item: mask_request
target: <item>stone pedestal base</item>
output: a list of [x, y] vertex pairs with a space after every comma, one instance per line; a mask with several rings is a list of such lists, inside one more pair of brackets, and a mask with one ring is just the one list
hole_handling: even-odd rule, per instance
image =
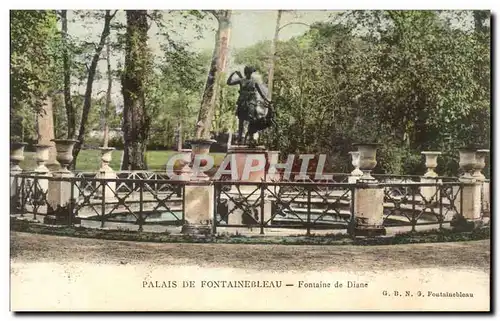
[[357, 237], [373, 237], [386, 235], [386, 230], [383, 226], [379, 227], [367, 226], [358, 225], [352, 229], [352, 235], [356, 236]]
[[[67, 178], [74, 177], [73, 173], [67, 171], [53, 172], [54, 180], [50, 180], [48, 184], [47, 201], [47, 215], [44, 219], [44, 223], [49, 224], [69, 224], [70, 207], [69, 209], [70, 203], [78, 194], [76, 186], [73, 189], [73, 195], [71, 195], [71, 182], [56, 180], [59, 178]], [[71, 221], [74, 225], [79, 223], [73, 210]], [[73, 204], [72, 208], [74, 208]]]
[[204, 225], [196, 224], [198, 225], [191, 224], [187, 224], [187, 223], [182, 226], [181, 231], [182, 234], [190, 235], [195, 236], [208, 236], [212, 234], [212, 229], [210, 225]]
[[481, 219], [481, 183], [477, 182], [473, 179], [460, 179], [461, 182], [468, 183], [463, 186], [462, 194], [462, 200], [458, 194], [456, 201], [457, 205], [458, 213], [462, 213], [463, 217], [467, 220], [472, 221]]
[[[251, 147], [253, 148], [243, 145], [233, 145], [228, 150], [226, 157], [231, 157], [231, 166], [236, 166], [236, 170], [238, 176], [236, 180], [247, 182], [262, 182], [266, 176], [266, 165], [267, 151], [263, 146]], [[251, 167], [255, 168], [259, 167], [260, 164], [261, 169], [251, 170]], [[248, 189], [248, 187], [240, 186], [240, 188]], [[246, 165], [249, 167], [245, 170]]]
[[207, 229], [211, 232], [211, 227], [213, 223], [213, 211], [214, 189], [213, 185], [202, 185], [198, 184], [196, 185], [186, 185], [184, 193], [184, 202], [183, 206], [184, 210], [184, 224], [182, 229], [182, 233], [191, 234], [196, 234], [200, 233], [204, 234]]
[[[115, 195], [116, 189], [116, 182], [108, 182], [110, 181], [102, 183], [107, 187], [104, 190], [104, 198], [107, 199], [113, 199], [117, 196]], [[100, 171], [96, 176], [96, 178], [105, 179], [116, 179], [117, 177], [115, 172], [111, 170], [107, 170], [109, 171]], [[102, 198], [103, 194], [103, 186], [100, 186], [96, 192], [96, 196]]]
[[469, 232], [479, 228], [483, 226], [484, 222], [480, 219], [472, 220], [468, 220], [464, 218], [459, 215], [455, 215], [451, 221], [450, 222], [450, 227], [451, 225], [453, 231], [458, 232]]
[[[440, 196], [438, 187], [430, 186], [424, 186], [420, 188], [420, 193], [424, 199], [425, 199], [426, 203], [435, 204], [439, 202]], [[439, 180], [427, 177], [421, 177], [420, 182], [426, 184], [434, 184], [439, 182], [442, 180]]]
[[17, 177], [17, 178], [12, 175], [18, 175], [22, 173], [22, 169], [11, 169], [10, 174], [11, 174], [10, 181], [10, 209], [12, 214], [15, 214], [22, 213], [21, 204], [21, 189], [20, 191], [21, 182], [22, 178]]
[[383, 188], [380, 188], [377, 183], [365, 183], [357, 185], [354, 194], [354, 207], [355, 223], [352, 230], [355, 236], [368, 236], [385, 235], [385, 229], [383, 226], [384, 196], [384, 192]]
[[44, 224], [55, 225], [69, 225], [71, 221], [72, 225], [81, 223], [81, 219], [77, 217], [74, 211], [75, 203], [71, 204], [71, 213], [72, 215], [71, 220], [69, 219], [70, 211], [70, 203], [68, 202], [67, 204], [54, 208], [49, 205], [47, 207], [47, 215], [44, 217], [43, 222]]
[[482, 188], [481, 186], [482, 194], [482, 208], [483, 216], [486, 217], [490, 217], [490, 182], [482, 182]]

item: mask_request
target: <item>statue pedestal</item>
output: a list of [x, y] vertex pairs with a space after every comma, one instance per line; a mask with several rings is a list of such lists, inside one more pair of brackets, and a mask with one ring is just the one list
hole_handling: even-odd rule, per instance
[[[232, 145], [228, 150], [226, 157], [231, 157], [231, 163], [229, 164], [236, 166], [237, 177], [236, 180], [243, 182], [254, 182], [258, 183], [264, 181], [266, 177], [266, 167], [267, 151], [263, 146], [251, 147], [243, 145], [236, 146]], [[255, 185], [249, 185], [246, 186], [242, 185], [240, 189], [254, 190]]]
[[[271, 202], [264, 199], [264, 211], [261, 214], [261, 190], [257, 184], [243, 185], [232, 185], [231, 189], [227, 194], [231, 196], [228, 200], [228, 211], [231, 211], [227, 219], [229, 225], [253, 225], [260, 224], [262, 219], [267, 220], [271, 214]], [[266, 172], [268, 157], [268, 153], [263, 146], [251, 147], [243, 145], [233, 145], [228, 150], [226, 157], [231, 157], [230, 161], [230, 166], [236, 166], [237, 177], [232, 181], [243, 182], [250, 182], [261, 183], [266, 181]], [[264, 192], [264, 198], [269, 194]], [[243, 201], [243, 204], [239, 205], [239, 201]]]

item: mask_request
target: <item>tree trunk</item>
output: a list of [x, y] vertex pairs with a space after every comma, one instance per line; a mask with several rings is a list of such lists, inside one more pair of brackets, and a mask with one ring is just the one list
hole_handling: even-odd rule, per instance
[[109, 129], [108, 125], [109, 121], [109, 113], [111, 102], [112, 80], [111, 68], [110, 57], [110, 40], [108, 39], [106, 46], [107, 73], [108, 81], [107, 93], [106, 97], [106, 101], [104, 113], [103, 140], [103, 147], [108, 147], [108, 143], [109, 137], [108, 138]]
[[61, 36], [62, 38], [63, 50], [62, 54], [63, 58], [64, 98], [64, 102], [66, 111], [67, 119], [67, 138], [71, 139], [75, 138], [76, 124], [76, 113], [73, 106], [72, 102], [71, 93], [71, 66], [70, 59], [68, 51], [68, 43], [67, 39], [68, 35], [67, 10], [61, 10], [62, 30]]
[[280, 25], [281, 18], [283, 10], [278, 10], [274, 37], [272, 43], [271, 42], [270, 62], [268, 76], [268, 97], [270, 101], [272, 99], [273, 83], [274, 75], [274, 71], [276, 56], [276, 48], [279, 37]]
[[473, 11], [474, 24], [475, 28], [474, 26], [475, 31], [479, 33], [484, 32], [485, 32], [486, 29], [484, 25], [484, 21], [487, 19], [490, 14], [490, 12], [485, 10], [477, 10]]
[[89, 68], [85, 93], [82, 114], [77, 142], [75, 145], [73, 152], [73, 161], [71, 165], [72, 169], [75, 166], [77, 157], [84, 143], [86, 129], [86, 125], [91, 106], [92, 98], [93, 83], [96, 72], [99, 59], [107, 38], [110, 33], [110, 23], [117, 11], [112, 14], [111, 15], [110, 10], [106, 10], [104, 25], [103, 29], [98, 46], [97, 46]]
[[182, 125], [182, 122], [179, 122], [178, 124], [178, 128], [177, 145], [177, 149], [179, 152], [182, 148], [183, 144]]
[[37, 137], [38, 135], [37, 144], [49, 145], [51, 146], [49, 150], [49, 159], [47, 163], [48, 167], [53, 166], [58, 167], [59, 165], [56, 159], [56, 152], [55, 143], [50, 140], [55, 138], [54, 132], [53, 115], [53, 110], [52, 97], [48, 95], [43, 104], [42, 108], [42, 112], [37, 114]]
[[147, 60], [148, 53], [147, 50], [147, 35], [148, 27], [146, 10], [128, 10], [126, 14], [127, 16], [127, 28], [124, 72], [122, 76], [122, 91], [124, 99], [123, 124], [122, 128], [124, 137], [124, 146], [122, 170], [137, 170], [146, 169], [145, 155], [149, 130], [150, 121], [145, 108], [145, 99], [144, 86], [146, 74]]
[[219, 87], [221, 73], [225, 71], [227, 63], [228, 49], [231, 27], [231, 10], [219, 10], [212, 13], [218, 21], [218, 30], [216, 34], [214, 50], [205, 88], [198, 117], [196, 132], [196, 138], [210, 138], [210, 131], [215, 107], [216, 97], [218, 93], [218, 85]]

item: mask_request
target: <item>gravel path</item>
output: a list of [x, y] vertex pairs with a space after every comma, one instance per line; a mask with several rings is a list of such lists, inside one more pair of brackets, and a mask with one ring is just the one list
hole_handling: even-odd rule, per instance
[[477, 269], [489, 273], [490, 259], [490, 240], [479, 241], [379, 246], [315, 246], [293, 245], [256, 245], [234, 244], [199, 244], [177, 243], [173, 244], [118, 241], [64, 237], [15, 232], [11, 232], [11, 260], [17, 261], [111, 263], [125, 264], [146, 262], [159, 265], [192, 265], [267, 270], [320, 270], [331, 267], [341, 270], [351, 270], [394, 269], [436, 267], [460, 267]]
[[[74, 238], [11, 232], [11, 310], [16, 311], [486, 311], [490, 309], [489, 276], [490, 244], [488, 240], [467, 242], [383, 246], [327, 246], [196, 244], [161, 244]], [[280, 288], [220, 288], [209, 285], [215, 282], [240, 280], [283, 283]], [[467, 293], [474, 297], [435, 297], [431, 293]], [[300, 283], [331, 283], [329, 288], [299, 287]], [[348, 283], [367, 284], [364, 288], [350, 288]], [[181, 285], [192, 281], [193, 287], [187, 288]], [[343, 283], [343, 288], [333, 287], [336, 282]], [[407, 290], [412, 296], [405, 296]]]

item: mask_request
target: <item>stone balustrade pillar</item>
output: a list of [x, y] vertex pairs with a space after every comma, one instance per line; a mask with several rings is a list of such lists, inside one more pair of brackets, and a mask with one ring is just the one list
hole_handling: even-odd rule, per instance
[[462, 173], [458, 181], [462, 183], [462, 189], [455, 201], [457, 212], [450, 224], [455, 230], [466, 230], [468, 231], [482, 225], [481, 204], [481, 190], [482, 184], [472, 175], [472, 171], [476, 168], [476, 150], [469, 148], [463, 148], [459, 150], [460, 156], [460, 160], [459, 165]]
[[40, 144], [35, 145], [36, 149], [36, 156], [37, 166], [34, 170], [34, 174], [38, 176], [38, 184], [37, 189], [39, 188], [42, 193], [47, 193], [48, 191], [49, 179], [43, 179], [44, 177], [48, 178], [53, 176], [50, 171], [45, 164], [49, 159], [49, 155], [50, 145]]
[[[427, 170], [425, 174], [421, 177], [420, 182], [427, 184], [436, 184], [441, 181], [437, 179], [438, 175], [435, 171], [435, 169], [438, 165], [437, 160], [438, 156], [442, 154], [441, 152], [433, 151], [424, 151], [420, 153], [426, 157], [425, 163]], [[428, 203], [434, 204], [439, 201], [440, 197], [439, 192], [439, 188], [434, 186], [424, 186], [420, 188], [420, 193], [427, 204]]]
[[[110, 147], [100, 147], [101, 153], [101, 166], [97, 173], [96, 178], [109, 180], [110, 179], [116, 179], [117, 176], [114, 170], [110, 167], [110, 163], [112, 159], [112, 151], [116, 148]], [[112, 181], [105, 181], [101, 187], [96, 192], [96, 196], [102, 197], [104, 191], [104, 199], [112, 199], [116, 198], [116, 182]]]
[[486, 178], [482, 172], [486, 164], [485, 160], [490, 151], [486, 149], [479, 149], [476, 153], [476, 165], [474, 171], [473, 177], [481, 184], [481, 208], [483, 215], [489, 217], [490, 215], [490, 182]]
[[380, 186], [376, 180], [364, 181], [358, 179], [354, 192], [354, 197], [352, 201], [354, 202], [354, 215], [355, 219], [354, 228], [354, 236], [372, 236], [385, 235], [386, 231], [383, 225], [384, 215], [384, 188]]
[[[77, 141], [75, 140], [52, 140], [56, 143], [57, 156], [56, 158], [62, 167], [52, 172], [53, 179], [50, 180], [48, 185], [47, 200], [47, 214], [44, 219], [45, 224], [69, 224], [70, 206], [73, 208], [73, 201], [75, 197], [77, 187], [73, 187], [73, 196], [71, 193], [73, 183], [62, 179], [73, 178], [74, 174], [67, 168], [73, 159], [72, 153], [74, 145]], [[72, 212], [71, 223], [79, 223], [76, 218], [74, 212]]]
[[377, 164], [376, 156], [377, 148], [381, 145], [377, 143], [353, 144], [358, 148], [359, 158], [359, 167], [363, 175], [356, 179], [356, 186], [353, 194], [354, 210], [354, 214], [355, 220], [353, 226], [353, 232], [354, 236], [370, 236], [385, 235], [386, 231], [383, 225], [384, 197], [384, 189], [379, 184], [377, 180], [371, 175], [371, 171], [375, 168]]
[[20, 192], [21, 184], [21, 178], [15, 176], [23, 172], [22, 167], [21, 169], [20, 164], [24, 159], [24, 149], [27, 144], [23, 142], [19, 143], [15, 142], [10, 144], [10, 150], [10, 186], [11, 212], [16, 213], [20, 211], [22, 212], [21, 205], [21, 190]]
[[[183, 210], [184, 208], [184, 223], [182, 227], [181, 233], [192, 235], [208, 235], [212, 233], [213, 216], [214, 192], [214, 186], [210, 183], [209, 178], [201, 169], [204, 164], [203, 158], [196, 155], [208, 155], [209, 153], [211, 144], [216, 140], [208, 139], [196, 139], [187, 141], [191, 146], [191, 167], [192, 171], [189, 182], [186, 182], [184, 189]], [[193, 162], [199, 162], [196, 164]]]

